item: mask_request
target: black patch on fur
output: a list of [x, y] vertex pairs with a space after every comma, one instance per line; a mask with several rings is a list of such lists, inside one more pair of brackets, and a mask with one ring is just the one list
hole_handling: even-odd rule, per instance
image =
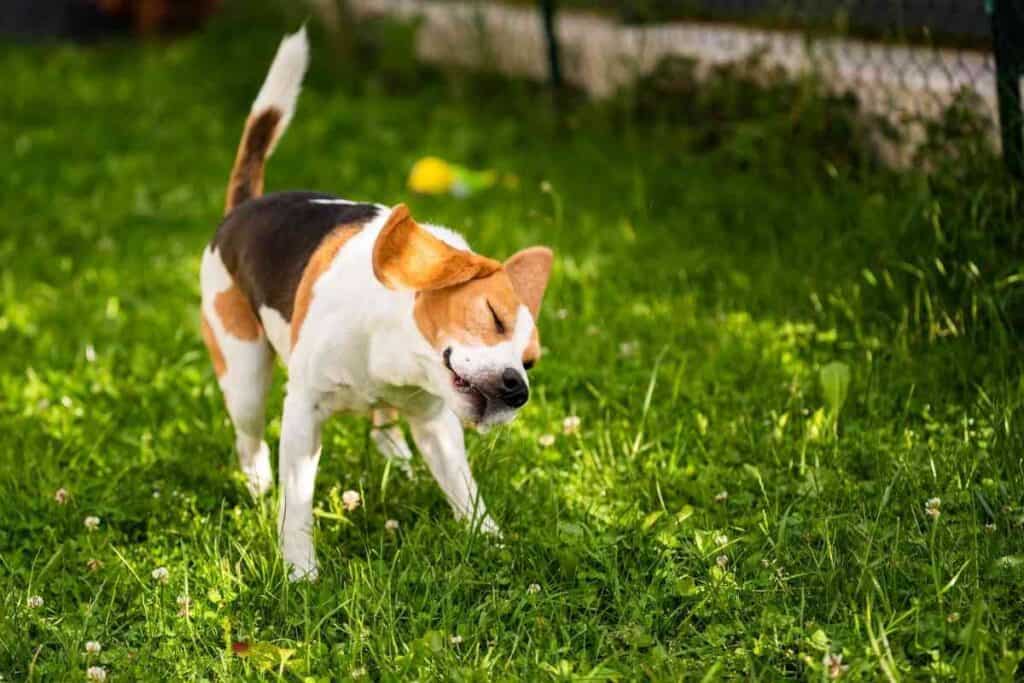
[[237, 207], [262, 189], [263, 168], [274, 133], [281, 118], [281, 112], [274, 108], [270, 108], [259, 115], [246, 132], [241, 156], [231, 178], [231, 192], [230, 207]]
[[326, 194], [313, 192], [294, 191], [270, 194], [244, 202], [232, 210], [223, 220], [212, 241], [226, 267], [257, 313], [262, 304], [274, 308], [287, 320], [291, 320], [296, 291], [307, 263], [324, 238], [338, 226], [365, 224], [378, 215], [380, 208], [370, 204], [333, 204], [311, 203], [313, 199], [333, 200], [339, 198]]

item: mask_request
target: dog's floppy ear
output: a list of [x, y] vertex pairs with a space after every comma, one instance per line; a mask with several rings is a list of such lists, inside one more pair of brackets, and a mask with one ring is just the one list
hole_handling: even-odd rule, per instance
[[465, 250], [455, 249], [420, 226], [413, 220], [405, 204], [400, 204], [395, 207], [377, 238], [373, 250], [373, 264], [374, 274], [381, 283], [390, 289], [421, 291], [439, 289], [489, 275], [500, 269], [501, 263]]
[[504, 267], [511, 280], [516, 291], [522, 301], [529, 309], [533, 317], [537, 318], [543, 297], [549, 278], [553, 260], [553, 253], [551, 249], [541, 246], [533, 246], [516, 253], [505, 262]]

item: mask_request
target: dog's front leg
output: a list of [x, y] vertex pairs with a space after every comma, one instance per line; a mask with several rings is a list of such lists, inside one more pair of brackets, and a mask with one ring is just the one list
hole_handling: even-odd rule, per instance
[[462, 427], [456, 415], [445, 407], [430, 417], [409, 419], [413, 438], [432, 474], [444, 493], [458, 518], [472, 521], [480, 520], [480, 528], [487, 533], [500, 534], [498, 526], [487, 513], [468, 464]]
[[292, 580], [314, 580], [318, 574], [313, 538], [313, 493], [320, 452], [320, 433], [322, 418], [317, 411], [315, 401], [302, 392], [289, 390], [285, 400], [281, 431], [279, 472], [281, 496], [278, 519], [279, 543]]

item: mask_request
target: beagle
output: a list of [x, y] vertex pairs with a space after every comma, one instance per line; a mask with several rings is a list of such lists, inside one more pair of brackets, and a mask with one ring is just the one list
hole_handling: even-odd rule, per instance
[[529, 397], [527, 371], [541, 354], [536, 321], [554, 257], [548, 247], [530, 247], [502, 262], [474, 253], [460, 235], [441, 227], [416, 222], [406, 207], [354, 202], [317, 192], [262, 193], [265, 162], [291, 119], [310, 53], [304, 29], [284, 38], [248, 117], [228, 185], [224, 219], [201, 257], [201, 329], [235, 432], [235, 449], [253, 495], [264, 493], [273, 485], [269, 450], [264, 438], [265, 405], [275, 352], [288, 370], [279, 449], [279, 542], [292, 579], [316, 578], [317, 564], [312, 540], [314, 483], [320, 454], [323, 421], [340, 410], [372, 415], [372, 439], [385, 456], [406, 464], [412, 454], [396, 421], [402, 415], [427, 465], [458, 517], [478, 523], [486, 532], [499, 533], [480, 498], [466, 458], [462, 423], [484, 428], [511, 420]]

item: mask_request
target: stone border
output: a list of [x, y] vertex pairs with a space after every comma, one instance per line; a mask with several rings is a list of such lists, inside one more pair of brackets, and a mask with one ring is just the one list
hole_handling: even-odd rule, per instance
[[[855, 91], [865, 112], [881, 117], [901, 127], [940, 115], [962, 89], [976, 94], [983, 113], [995, 122], [997, 109], [994, 63], [990, 52], [884, 44], [841, 38], [811, 38], [795, 32], [746, 28], [732, 25], [680, 22], [630, 27], [608, 18], [579, 12], [562, 11], [557, 17], [557, 30], [561, 42], [564, 79], [597, 98], [606, 97], [650, 71], [666, 56], [694, 58], [702, 68], [736, 61], [759, 51], [767, 67], [780, 67], [793, 74], [816, 72], [834, 92]], [[408, 19], [419, 18], [423, 22], [417, 36], [417, 53], [424, 61], [473, 67], [487, 66], [508, 74], [543, 81], [547, 76], [546, 45], [538, 13], [533, 9], [485, 1], [473, 2], [440, 0], [347, 0], [356, 16], [385, 15]], [[911, 144], [921, 131], [908, 130]], [[998, 143], [994, 125], [991, 138]]]

